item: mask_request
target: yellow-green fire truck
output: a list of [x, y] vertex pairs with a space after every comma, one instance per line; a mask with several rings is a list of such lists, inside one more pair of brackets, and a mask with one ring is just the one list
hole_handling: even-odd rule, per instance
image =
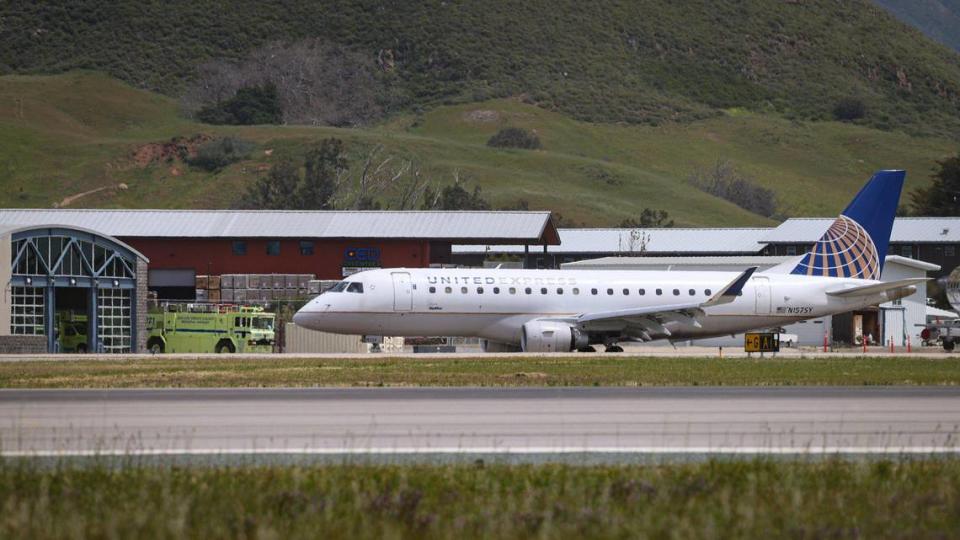
[[275, 317], [273, 313], [264, 312], [263, 308], [213, 304], [165, 304], [149, 311], [147, 319], [147, 349], [154, 353], [227, 353], [244, 352], [267, 353], [272, 352], [275, 339], [274, 325]]
[[56, 314], [56, 332], [61, 352], [68, 352], [85, 353], [87, 350], [87, 316], [76, 314], [70, 311], [58, 311]]

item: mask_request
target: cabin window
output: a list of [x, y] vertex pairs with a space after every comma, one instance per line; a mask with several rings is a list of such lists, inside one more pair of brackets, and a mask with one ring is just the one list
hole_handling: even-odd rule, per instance
[[711, 296], [712, 291], [710, 290], [712, 289], [705, 289], [704, 294], [707, 296]]
[[580, 293], [579, 288], [573, 288], [572, 290], [572, 294], [577, 295]]
[[280, 256], [280, 241], [276, 240], [270, 240], [272, 241], [267, 241], [266, 246], [266, 255], [271, 256]]
[[432, 293], [436, 293], [436, 287], [432, 286], [430, 287], [429, 288], [429, 292]]
[[658, 296], [662, 295], [662, 289], [658, 288], [655, 291]]
[[363, 284], [359, 282], [351, 282], [347, 288], [347, 292], [356, 293], [363, 293]]
[[477, 293], [479, 294], [483, 294], [484, 292], [484, 288], [482, 287], [477, 287]]
[[540, 291], [542, 295], [546, 295], [548, 291], [547, 288], [541, 288]]
[[608, 295], [612, 295], [614, 294], [614, 290], [610, 288], [607, 289], [607, 293]]
[[675, 296], [679, 296], [680, 294], [680, 290], [678, 289], [673, 289], [673, 293]]
[[452, 288], [450, 287], [445, 287], [445, 293], [449, 294], [452, 293]]
[[500, 288], [498, 287], [494, 287], [493, 289], [493, 293], [496, 294], [500, 294]]
[[516, 288], [511, 287], [510, 289], [509, 287], [509, 293], [512, 295], [516, 294]]
[[562, 295], [563, 293], [563, 289], [561, 288], [557, 288], [556, 291], [558, 295]]
[[629, 289], [625, 288], [622, 291], [624, 296], [628, 296], [630, 292]]
[[532, 294], [532, 289], [528, 287], [524, 289], [525, 294], [529, 295]]
[[596, 295], [598, 294], [598, 290], [595, 288], [591, 289], [591, 295]]
[[689, 295], [691, 296], [695, 296], [696, 292], [695, 289], [689, 289]]
[[641, 288], [640, 290], [639, 288], [638, 294], [642, 296], [645, 295], [645, 289]]
[[247, 243], [244, 241], [232, 241], [232, 251], [233, 255], [239, 256], [243, 256], [247, 254]]
[[348, 282], [342, 281], [337, 283], [332, 287], [325, 292], [338, 293], [344, 291], [348, 285]]
[[468, 292], [468, 288], [466, 287], [461, 287], [461, 293], [463, 294], [467, 294]]

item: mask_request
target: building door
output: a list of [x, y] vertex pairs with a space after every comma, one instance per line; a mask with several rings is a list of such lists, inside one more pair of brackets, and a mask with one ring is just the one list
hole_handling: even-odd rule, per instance
[[394, 290], [394, 311], [410, 311], [412, 308], [412, 289], [411, 285], [410, 274], [406, 272], [396, 272], [391, 274], [393, 280]]
[[771, 312], [771, 304], [772, 300], [770, 288], [769, 278], [760, 276], [752, 278], [756, 296], [756, 315], [769, 315]]

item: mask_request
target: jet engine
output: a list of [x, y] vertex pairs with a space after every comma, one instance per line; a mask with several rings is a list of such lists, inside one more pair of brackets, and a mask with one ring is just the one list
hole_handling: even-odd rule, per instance
[[524, 352], [567, 352], [588, 346], [588, 336], [577, 328], [561, 322], [543, 321], [534, 320], [523, 325], [521, 339], [521, 347]]

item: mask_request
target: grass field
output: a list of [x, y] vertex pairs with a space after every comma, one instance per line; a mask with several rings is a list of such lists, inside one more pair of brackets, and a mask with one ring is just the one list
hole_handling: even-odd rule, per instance
[[[290, 127], [215, 127], [184, 120], [174, 100], [132, 88], [100, 74], [77, 72], [54, 76], [0, 76], [0, 207], [48, 207], [72, 196], [100, 188], [108, 188], [68, 202], [67, 207], [229, 208], [243, 190], [276, 161], [286, 156], [299, 157], [311, 143], [332, 135], [346, 140], [354, 162], [377, 143], [385, 147], [384, 154], [414, 160], [437, 186], [450, 184], [456, 170], [469, 186], [478, 185], [495, 206], [509, 206], [526, 199], [532, 208], [555, 209], [582, 226], [614, 226], [625, 218], [636, 217], [643, 207], [667, 210], [680, 226], [765, 226], [775, 222], [692, 188], [685, 181], [693, 169], [712, 165], [718, 158], [727, 159], [759, 183], [776, 190], [785, 215], [835, 215], [875, 169], [898, 167], [908, 169], [908, 189], [926, 184], [936, 161], [956, 152], [956, 144], [946, 139], [916, 137], [834, 122], [796, 122], [777, 116], [732, 110], [721, 116], [686, 124], [668, 124], [659, 127], [585, 123], [510, 98], [437, 108], [418, 116], [397, 116], [382, 125], [365, 129]], [[133, 154], [146, 143], [164, 143], [177, 136], [189, 137], [201, 133], [216, 135], [233, 134], [258, 144], [251, 158], [212, 174], [195, 170], [178, 161], [136, 162]], [[486, 139], [504, 125], [535, 129], [545, 145], [541, 151], [498, 150], [485, 146]]]
[[0, 536], [7, 538], [566, 538], [956, 538], [960, 532], [960, 460], [890, 462], [795, 462], [741, 461], [659, 466], [487, 466], [447, 465], [443, 466], [191, 467], [44, 467], [28, 461], [0, 463]]
[[386, 386], [679, 386], [708, 385], [762, 386], [811, 385], [960, 385], [960, 364], [954, 360], [907, 358], [758, 359], [592, 357], [478, 358], [396, 358], [294, 359], [277, 357], [268, 359], [248, 360], [225, 358], [189, 360], [151, 359], [92, 361], [33, 361], [0, 363], [0, 388], [82, 388]]

